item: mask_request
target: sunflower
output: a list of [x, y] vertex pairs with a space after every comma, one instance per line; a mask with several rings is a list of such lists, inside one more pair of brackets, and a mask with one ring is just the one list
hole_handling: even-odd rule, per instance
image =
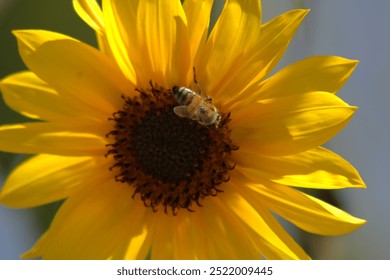
[[270, 76], [271, 71], [283, 54], [308, 10], [291, 10], [262, 25], [260, 0], [228, 0], [212, 31], [208, 33], [212, 0], [149, 0], [128, 1], [104, 0], [101, 7], [93, 0], [73, 0], [76, 13], [97, 33], [99, 48], [94, 48], [68, 36], [44, 30], [20, 30], [15, 32], [21, 57], [30, 71], [13, 74], [0, 81], [3, 98], [10, 108], [36, 121], [2, 126], [0, 130], [0, 149], [7, 152], [36, 154], [15, 169], [8, 177], [1, 192], [0, 203], [10, 207], [31, 207], [59, 200], [64, 200], [50, 227], [31, 250], [22, 256], [27, 258], [62, 259], [229, 259], [306, 259], [310, 258], [276, 220], [274, 213], [309, 233], [324, 235], [336, 235], [348, 233], [360, 227], [364, 221], [301, 191], [296, 187], [319, 189], [363, 188], [364, 184], [357, 171], [345, 160], [321, 146], [345, 126], [356, 110], [335, 95], [353, 72], [358, 61], [332, 56], [310, 57], [295, 63]]

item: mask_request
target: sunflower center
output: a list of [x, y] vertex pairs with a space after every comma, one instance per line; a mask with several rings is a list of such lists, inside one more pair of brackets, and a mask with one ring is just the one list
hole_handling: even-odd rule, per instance
[[211, 126], [207, 127], [190, 118], [180, 117], [174, 112], [174, 108], [179, 105], [173, 95], [172, 90], [153, 86], [149, 89], [137, 91], [136, 97], [123, 97], [124, 104], [122, 109], [114, 113], [110, 120], [114, 122], [114, 129], [107, 136], [111, 142], [108, 146], [107, 156], [112, 156], [115, 162], [111, 168], [116, 174], [115, 179], [134, 188], [133, 198], [139, 194], [145, 205], [156, 211], [161, 205], [166, 212], [170, 208], [173, 214], [177, 214], [178, 209], [183, 208], [193, 211], [194, 204], [201, 206], [201, 200], [208, 196], [215, 196], [222, 191], [219, 185], [229, 180], [229, 171], [235, 167], [230, 161], [230, 156], [232, 151], [239, 148], [230, 141], [228, 125], [230, 115], [219, 112], [221, 119], [217, 126]]

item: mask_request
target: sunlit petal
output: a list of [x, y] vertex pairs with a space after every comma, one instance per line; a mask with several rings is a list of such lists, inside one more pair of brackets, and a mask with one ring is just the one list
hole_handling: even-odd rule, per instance
[[329, 189], [335, 189], [353, 187], [365, 187], [365, 184], [356, 170], [351, 164], [336, 154], [324, 148], [319, 147], [307, 151], [289, 156], [270, 156], [243, 150], [233, 155], [234, 161], [241, 166], [250, 170], [252, 175], [267, 179], [284, 185], [295, 186], [310, 188]]
[[[135, 238], [146, 233], [141, 229], [146, 225], [133, 227], [134, 217], [144, 217], [145, 208], [139, 208], [139, 203], [131, 198], [131, 189], [124, 185], [119, 185], [110, 181], [102, 181], [100, 184], [82, 189], [74, 194], [63, 204], [46, 235], [45, 239], [39, 246], [39, 253], [45, 259], [111, 259], [114, 252], [119, 244], [123, 245], [124, 239], [131, 243], [134, 239], [134, 242], [143, 243], [143, 239]], [[139, 256], [142, 260], [147, 255]], [[61, 240], [60, 245], [56, 240]]]
[[232, 72], [235, 73], [237, 61], [253, 48], [259, 35], [261, 23], [261, 7], [259, 1], [255, 0], [244, 1], [232, 0], [226, 2], [225, 6], [208, 39], [206, 45], [200, 54], [195, 64], [199, 78], [202, 82], [202, 86], [210, 96], [217, 97], [224, 90], [224, 84], [230, 80]]
[[3, 79], [0, 84], [4, 100], [9, 107], [29, 118], [51, 121], [71, 122], [76, 118], [80, 121], [91, 122], [93, 123], [107, 121], [101, 119], [101, 111], [97, 110], [90, 106], [85, 106], [73, 98], [69, 98], [69, 96], [56, 91], [46, 83], [40, 79], [32, 72], [21, 72], [9, 76]]
[[[107, 161], [101, 158], [85, 157], [69, 157], [41, 154], [26, 161], [13, 170], [5, 182], [0, 195], [0, 202], [5, 205], [12, 207], [31, 207], [48, 203], [63, 199], [73, 194], [79, 188], [86, 185], [98, 184], [102, 178], [111, 176], [107, 170]], [[98, 169], [98, 176], [95, 175]]]
[[95, 134], [86, 132], [91, 128], [86, 126], [63, 127], [55, 123], [23, 123], [25, 124], [5, 125], [0, 127], [0, 150], [9, 152], [30, 153], [45, 153], [69, 156], [102, 156], [106, 153], [105, 144], [107, 143], [105, 139]]
[[356, 108], [348, 105], [336, 96], [325, 92], [310, 92], [302, 94], [262, 100], [251, 104], [236, 111], [232, 123], [232, 137], [234, 142], [245, 149], [250, 149], [251, 147], [260, 153], [276, 156], [281, 155], [288, 155], [302, 152], [313, 148], [324, 143], [330, 139], [346, 125], [351, 118]]
[[206, 43], [207, 38], [209, 29], [210, 15], [214, 0], [205, 0], [201, 1], [195, 0], [186, 0], [183, 5], [184, 11], [185, 11], [188, 23], [188, 33], [191, 51], [191, 61], [193, 61], [196, 54], [198, 50], [203, 48]]
[[248, 193], [248, 196], [253, 197], [254, 205], [261, 204], [306, 231], [317, 234], [326, 235], [338, 235], [347, 233], [355, 230], [365, 224], [365, 221], [357, 218], [335, 207], [320, 200], [289, 187], [274, 184], [267, 188], [261, 185], [256, 184], [247, 184], [248, 188], [243, 189]]
[[[93, 48], [79, 42], [71, 40], [55, 40], [43, 44], [34, 51], [29, 54], [24, 56], [24, 60], [30, 69], [59, 92], [65, 93], [85, 103], [99, 110], [110, 114], [118, 108], [122, 102], [121, 94], [125, 95], [133, 92], [133, 86], [123, 76], [113, 62]], [[18, 34], [18, 40], [21, 44], [25, 42], [29, 36], [25, 36], [23, 32], [23, 35]]]

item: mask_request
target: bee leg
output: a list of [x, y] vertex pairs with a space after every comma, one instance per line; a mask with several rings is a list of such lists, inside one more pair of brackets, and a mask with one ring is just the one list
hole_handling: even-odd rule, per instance
[[196, 71], [194, 66], [193, 68], [193, 81], [194, 83], [198, 88], [199, 95], [203, 96], [204, 95], [202, 90], [197, 80], [196, 75]]
[[194, 83], [198, 88], [199, 95], [203, 97], [205, 101], [206, 101], [211, 103], [212, 101], [212, 97], [209, 96], [204, 93], [197, 80], [196, 75], [196, 71], [194, 66], [193, 69], [193, 79]]
[[196, 77], [196, 71], [194, 66], [193, 69], [193, 78], [194, 84], [198, 84], [197, 85], [199, 84]]

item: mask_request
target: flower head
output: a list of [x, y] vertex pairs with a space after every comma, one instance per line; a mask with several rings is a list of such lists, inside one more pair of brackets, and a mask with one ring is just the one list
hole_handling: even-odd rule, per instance
[[334, 189], [365, 186], [355, 169], [345, 160], [321, 146], [345, 126], [356, 110], [335, 95], [354, 70], [357, 61], [331, 56], [311, 57], [295, 63], [266, 79], [283, 53], [308, 10], [292, 10], [262, 25], [260, 0], [228, 0], [212, 31], [208, 34], [212, 0], [186, 0], [183, 5], [179, 0], [141, 0], [135, 1], [103, 0], [102, 9], [95, 1], [73, 0], [74, 7], [83, 20], [96, 31], [99, 44], [98, 50], [66, 35], [40, 30], [25, 30], [15, 31], [21, 56], [30, 71], [13, 74], [0, 81], [3, 97], [8, 106], [28, 117], [40, 121], [0, 127], [0, 151], [37, 154], [16, 168], [6, 181], [0, 196], [0, 203], [14, 207], [30, 207], [65, 199], [49, 229], [25, 256], [52, 259], [143, 259], [149, 255], [154, 259], [305, 259], [310, 258], [279, 224], [272, 214], [277, 214], [308, 232], [325, 235], [335, 235], [347, 233], [360, 227], [365, 222], [295, 188]]

